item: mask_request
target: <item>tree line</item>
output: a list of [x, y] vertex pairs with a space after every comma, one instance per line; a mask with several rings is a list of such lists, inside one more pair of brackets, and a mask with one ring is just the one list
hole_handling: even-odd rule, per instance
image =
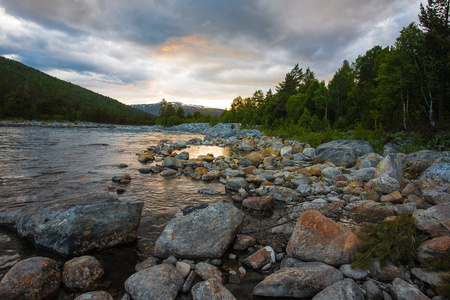
[[306, 131], [323, 131], [327, 129], [345, 130], [357, 127], [374, 130], [381, 129], [391, 131], [397, 130], [431, 132], [438, 130], [448, 130], [450, 126], [450, 104], [449, 98], [450, 42], [449, 0], [429, 0], [426, 6], [421, 3], [419, 19], [420, 24], [411, 23], [401, 31], [394, 45], [387, 47], [375, 46], [351, 63], [345, 60], [329, 82], [319, 81], [312, 70], [302, 68], [297, 64], [276, 87], [274, 92], [257, 90], [251, 97], [243, 98], [239, 96], [233, 100], [231, 108], [222, 114], [220, 122], [240, 122], [249, 126], [261, 125], [264, 130], [290, 133]]
[[11, 59], [0, 57], [0, 119], [10, 118], [36, 120], [54, 120], [87, 121], [101, 123], [151, 125], [155, 124], [155, 117], [128, 106], [115, 100], [62, 80], [53, 77]]

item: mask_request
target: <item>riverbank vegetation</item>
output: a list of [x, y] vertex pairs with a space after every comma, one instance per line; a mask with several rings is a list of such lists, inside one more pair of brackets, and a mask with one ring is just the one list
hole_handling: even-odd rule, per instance
[[302, 68], [297, 64], [276, 87], [275, 91], [269, 90], [265, 94], [260, 90], [255, 91], [251, 97], [234, 99], [230, 110], [225, 111], [219, 121], [224, 122], [240, 122], [250, 127], [259, 125], [265, 133], [303, 139], [316, 145], [336, 138], [368, 140], [376, 145], [380, 141], [411, 140], [406, 147], [417, 148], [428, 146], [450, 149], [450, 140], [444, 136], [450, 131], [450, 88], [449, 83], [450, 59], [450, 40], [449, 1], [431, 1], [425, 6], [421, 5], [420, 24], [412, 23], [401, 31], [394, 45], [387, 47], [376, 46], [361, 55], [352, 63], [345, 61], [329, 82], [319, 81], [312, 70]]

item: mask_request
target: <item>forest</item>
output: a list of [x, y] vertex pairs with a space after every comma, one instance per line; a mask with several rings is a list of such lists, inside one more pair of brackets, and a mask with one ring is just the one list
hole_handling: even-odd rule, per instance
[[420, 5], [419, 24], [413, 23], [402, 29], [393, 46], [383, 47], [375, 46], [352, 62], [346, 60], [327, 83], [316, 78], [313, 70], [296, 65], [274, 89], [266, 91], [256, 90], [252, 96], [244, 98], [238, 96], [232, 101], [231, 108], [224, 111], [220, 117], [197, 113], [185, 114], [182, 108], [175, 109], [169, 101], [162, 100], [159, 118], [139, 111], [117, 101], [64, 81], [55, 78], [15, 61], [0, 57], [0, 119], [8, 118], [93, 121], [99, 123], [160, 125], [171, 126], [187, 122], [208, 122], [213, 125], [219, 122], [240, 122], [246, 127], [257, 127], [268, 134], [305, 140], [315, 145], [337, 138], [369, 140], [372, 144], [401, 140], [413, 141], [409, 144], [424, 145], [437, 150], [450, 150], [450, 89], [449, 82], [450, 60], [450, 37], [449, 0], [429, 0], [427, 5]]
[[[420, 24], [412, 23], [401, 31], [394, 45], [387, 47], [376, 46], [361, 55], [353, 62], [344, 61], [331, 80], [327, 83], [317, 80], [313, 71], [308, 68], [305, 70], [297, 64], [274, 89], [266, 92], [257, 89], [251, 97], [244, 98], [238, 97], [234, 99], [230, 109], [224, 112], [219, 121], [224, 122], [240, 122], [249, 126], [259, 125], [267, 133], [307, 139], [319, 139], [317, 143], [339, 137], [368, 139], [363, 135], [372, 134], [374, 139], [380, 139], [393, 132], [401, 132], [396, 138], [405, 138], [415, 135], [416, 139], [445, 137], [450, 128], [450, 91], [449, 87], [450, 47], [449, 0], [430, 0], [426, 6], [421, 5], [419, 18]], [[448, 139], [446, 149], [450, 148]]]
[[73, 84], [53, 77], [16, 61], [2, 57], [0, 57], [0, 119], [10, 118], [15, 119], [42, 120], [54, 120], [87, 121], [101, 123], [147, 125], [155, 125], [155, 117], [128, 106], [118, 101]]

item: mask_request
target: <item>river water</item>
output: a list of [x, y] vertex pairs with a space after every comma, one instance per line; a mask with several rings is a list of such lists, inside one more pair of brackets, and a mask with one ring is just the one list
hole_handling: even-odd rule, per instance
[[[116, 174], [129, 173], [132, 178], [131, 184], [123, 186], [127, 192], [117, 197], [125, 201], [141, 201], [145, 203], [138, 232], [139, 238], [136, 244], [110, 249], [94, 254], [106, 267], [106, 281], [110, 281], [108, 291], [118, 298], [122, 291], [124, 280], [133, 273], [134, 266], [139, 260], [139, 254], [144, 253], [154, 243], [166, 224], [178, 210], [187, 205], [223, 201], [230, 201], [230, 195], [226, 194], [223, 185], [217, 182], [204, 183], [182, 176], [168, 179], [156, 174], [139, 174], [138, 169], [144, 167], [137, 160], [136, 154], [164, 139], [174, 142], [204, 137], [197, 134], [171, 134], [156, 132], [150, 132], [143, 127], [120, 127], [109, 129], [66, 128], [10, 127], [0, 127], [0, 209], [26, 205], [30, 203], [56, 200], [61, 201], [68, 198], [81, 197], [100, 192], [109, 193], [108, 187], [115, 184], [110, 179]], [[51, 252], [36, 248], [29, 242], [19, 238], [14, 232], [0, 227], [0, 279], [4, 276], [11, 266], [19, 260], [38, 255], [52, 257], [62, 264], [65, 259]], [[213, 153], [216, 157], [220, 155], [228, 155], [228, 149], [210, 146], [193, 146], [182, 151], [188, 151], [191, 158], [201, 154]], [[213, 189], [222, 193], [215, 196], [196, 193], [201, 188]], [[128, 168], [122, 169], [116, 166], [120, 163], [128, 164]]]

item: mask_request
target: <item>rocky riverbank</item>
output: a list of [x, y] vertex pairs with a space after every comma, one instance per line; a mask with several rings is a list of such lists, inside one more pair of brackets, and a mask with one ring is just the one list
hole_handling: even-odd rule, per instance
[[[168, 224], [157, 240], [151, 255], [147, 252], [136, 267], [136, 272], [125, 282], [123, 299], [236, 299], [232, 294], [245, 298], [271, 297], [276, 299], [287, 297], [316, 299], [444, 299], [436, 293], [436, 287], [443, 284], [442, 274], [419, 267], [426, 258], [443, 256], [450, 246], [450, 152], [421, 151], [413, 154], [387, 153], [383, 156], [373, 153], [373, 148], [369, 143], [361, 141], [335, 141], [312, 148], [307, 143], [264, 136], [256, 130], [237, 131], [236, 125], [219, 125], [213, 130], [205, 125], [184, 124], [174, 130], [202, 133], [209, 132], [204, 139], [172, 142], [163, 141], [142, 151], [137, 158], [143, 165], [139, 173], [158, 173], [168, 179], [178, 176], [189, 176], [194, 181], [221, 181], [226, 191], [233, 194], [233, 203], [217, 203], [188, 206], [181, 209]], [[17, 263], [0, 282], [0, 295], [13, 295], [12, 299], [27, 298], [47, 298], [57, 294], [60, 287], [73, 292], [77, 299], [91, 299], [94, 293], [101, 299], [112, 299], [108, 294], [99, 292], [81, 293], [101, 289], [101, 266], [88, 257], [77, 257], [72, 266], [63, 265], [61, 277], [59, 266], [45, 258], [35, 258]], [[352, 269], [349, 265], [362, 244], [357, 237], [360, 226], [388, 219], [393, 220], [406, 211], [411, 213], [418, 228], [427, 239], [417, 249], [418, 266], [396, 266], [391, 264], [382, 269], [379, 259], [372, 259], [368, 270]], [[206, 153], [192, 158], [184, 149], [192, 145], [214, 145], [236, 149], [230, 157], [215, 157]], [[122, 193], [134, 175], [122, 173], [112, 179], [123, 184]], [[31, 280], [26, 279], [31, 270], [40, 275]], [[202, 193], [216, 194], [216, 190], [198, 190]], [[83, 272], [73, 272], [74, 268], [80, 268]], [[83, 268], [84, 263], [93, 266]], [[164, 130], [154, 126], [153, 130]]]

